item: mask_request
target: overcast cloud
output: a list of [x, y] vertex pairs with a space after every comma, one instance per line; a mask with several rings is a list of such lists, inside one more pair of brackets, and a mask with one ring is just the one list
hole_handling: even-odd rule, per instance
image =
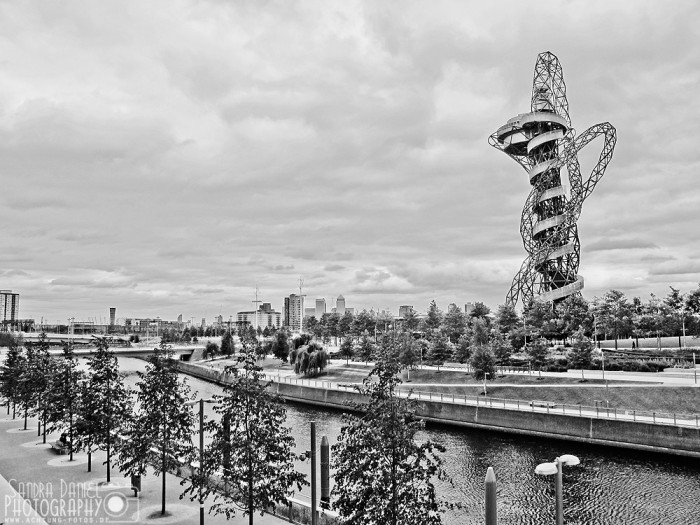
[[[441, 307], [480, 299], [493, 307], [500, 305], [525, 254], [519, 232], [520, 212], [530, 187], [523, 169], [487, 144], [487, 137], [510, 117], [529, 110], [532, 73], [538, 52], [553, 51], [563, 64], [573, 126], [579, 131], [607, 120], [618, 129], [618, 145], [606, 175], [585, 204], [579, 225], [584, 296], [589, 300], [614, 286], [630, 296], [666, 295], [669, 284], [688, 292], [700, 282], [699, 184], [700, 140], [700, 6], [697, 2], [589, 1], [516, 2], [192, 1], [146, 2], [0, 2], [0, 219], [1, 223], [0, 286], [21, 293], [21, 317], [52, 320], [106, 318], [111, 305], [120, 317], [209, 318], [251, 308], [256, 284], [263, 299], [281, 311], [284, 296], [296, 291], [301, 274], [308, 298], [345, 296], [348, 306], [396, 310], [403, 303], [424, 311], [433, 297]], [[591, 168], [602, 144], [599, 138], [580, 159]]]

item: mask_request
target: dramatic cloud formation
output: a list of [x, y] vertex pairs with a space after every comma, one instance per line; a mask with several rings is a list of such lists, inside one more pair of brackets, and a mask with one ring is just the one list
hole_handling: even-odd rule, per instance
[[[525, 254], [517, 229], [529, 182], [520, 167], [487, 145], [487, 137], [510, 117], [528, 110], [533, 66], [538, 52], [552, 50], [563, 64], [573, 123], [578, 130], [608, 120], [618, 129], [618, 146], [607, 174], [584, 207], [579, 226], [587, 299], [614, 287], [631, 295], [666, 294], [669, 284], [687, 291], [700, 283], [700, 232], [697, 228], [700, 115], [700, 58], [699, 7], [694, 1], [654, 2], [560, 1], [538, 2], [312, 2], [116, 1], [0, 2], [0, 157], [2, 161], [0, 286], [21, 293], [21, 316], [52, 320], [106, 318], [109, 306], [117, 306], [118, 317], [207, 318], [252, 307], [255, 286], [279, 311], [285, 295], [297, 291], [300, 274], [309, 298], [345, 296], [349, 307], [396, 309], [406, 303], [424, 311], [433, 297], [442, 306], [480, 299], [495, 308], [502, 301]], [[581, 155], [582, 167], [594, 165], [596, 141]]]

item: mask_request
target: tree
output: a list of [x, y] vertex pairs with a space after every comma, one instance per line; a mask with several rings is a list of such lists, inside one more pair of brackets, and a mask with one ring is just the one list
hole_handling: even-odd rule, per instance
[[411, 369], [414, 369], [419, 359], [419, 351], [417, 347], [418, 346], [410, 333], [406, 333], [401, 335], [397, 336], [397, 342], [399, 346], [399, 361], [402, 367], [406, 368], [409, 374]]
[[348, 364], [349, 360], [354, 354], [354, 346], [351, 340], [347, 339], [342, 341], [339, 350], [341, 356], [346, 358], [346, 364]]
[[355, 410], [364, 413], [361, 417], [351, 414], [343, 414], [343, 424], [337, 444], [333, 445], [332, 465], [335, 470], [335, 484], [332, 494], [342, 525], [380, 524], [385, 525], [436, 525], [441, 523], [440, 513], [444, 508], [437, 499], [433, 479], [445, 477], [439, 452], [444, 452], [444, 447], [429, 440], [416, 443], [415, 434], [424, 428], [424, 423], [416, 418], [413, 401], [397, 396], [396, 389], [401, 382], [398, 376], [401, 369], [395, 340], [384, 338], [380, 357], [373, 369], [364, 380], [360, 392], [369, 397], [368, 403], [354, 403]]
[[471, 350], [470, 337], [466, 334], [462, 334], [459, 339], [456, 346], [455, 351], [455, 359], [460, 363], [465, 363], [469, 361], [471, 354]]
[[584, 373], [584, 369], [591, 368], [593, 361], [592, 350], [593, 352], [593, 346], [590, 340], [584, 335], [583, 330], [580, 330], [574, 334], [574, 340], [572, 347], [567, 356], [569, 365], [574, 369], [581, 368], [582, 380], [585, 380]]
[[610, 290], [603, 296], [602, 301], [597, 301], [596, 310], [597, 322], [602, 324], [606, 332], [613, 334], [615, 341], [616, 350], [618, 346], [618, 338], [631, 334], [631, 319], [632, 313], [628, 302], [623, 292], [616, 290]]
[[22, 353], [20, 347], [13, 338], [9, 343], [8, 350], [2, 367], [0, 367], [0, 394], [7, 399], [7, 413], [10, 414], [10, 406], [12, 404], [13, 420], [15, 416], [15, 408], [19, 401], [20, 384], [19, 380], [21, 371], [25, 365], [25, 357]]
[[495, 317], [495, 326], [498, 331], [503, 334], [507, 334], [517, 329], [521, 324], [521, 320], [516, 311], [514, 305], [498, 305]]
[[543, 338], [539, 338], [527, 346], [527, 352], [529, 356], [531, 364], [536, 366], [540, 373], [542, 365], [545, 364], [549, 350], [547, 341]]
[[679, 292], [681, 291], [672, 287], [669, 287], [671, 291], [664, 300], [664, 302], [668, 307], [671, 313], [668, 319], [667, 325], [668, 327], [667, 331], [673, 335], [678, 335], [678, 340], [679, 348], [683, 347], [681, 343], [682, 328], [684, 324], [686, 312], [685, 309], [686, 299], [684, 295]]
[[21, 407], [24, 414], [24, 430], [27, 430], [27, 424], [28, 414], [30, 410], [34, 405], [36, 401], [36, 391], [33, 384], [34, 375], [33, 364], [35, 360], [34, 356], [35, 350], [32, 345], [26, 345], [23, 357], [18, 363], [17, 374], [17, 402]]
[[138, 411], [131, 424], [122, 431], [126, 437], [118, 448], [118, 458], [120, 469], [131, 474], [140, 476], [145, 474], [151, 447], [160, 449], [160, 474], [162, 478], [162, 497], [161, 516], [166, 514], [165, 490], [166, 486], [166, 472], [178, 466], [176, 458], [190, 455], [192, 448], [192, 430], [194, 423], [194, 416], [191, 406], [187, 404], [191, 399], [190, 389], [184, 380], [180, 380], [171, 348], [163, 338], [153, 354], [148, 357], [145, 372], [137, 372], [140, 381], [136, 382]]
[[406, 313], [403, 320], [403, 325], [404, 329], [410, 333], [415, 332], [418, 328], [420, 321], [414, 309], [410, 308]]
[[365, 333], [369, 334], [374, 332], [376, 325], [376, 321], [373, 312], [368, 312], [365, 308], [361, 312], [354, 316], [353, 321], [353, 333], [358, 336]]
[[[89, 373], [86, 387], [81, 391], [83, 398], [83, 409], [92, 409], [87, 419], [91, 445], [106, 451], [107, 482], [111, 482], [111, 456], [112, 448], [115, 442], [115, 436], [120, 434], [124, 428], [128, 430], [130, 418], [133, 413], [133, 405], [129, 392], [124, 386], [117, 359], [104, 337], [95, 341], [95, 352], [90, 356], [88, 365]], [[88, 447], [88, 453], [92, 452]]]
[[28, 353], [27, 365], [26, 372], [28, 376], [29, 386], [33, 391], [32, 395], [34, 402], [29, 412], [31, 416], [36, 416], [39, 420], [39, 427], [44, 426], [43, 438], [44, 444], [46, 441], [46, 423], [48, 412], [48, 400], [53, 388], [52, 383], [56, 368], [56, 363], [51, 357], [49, 353], [49, 343], [45, 333], [41, 333], [36, 343], [27, 343]]
[[[285, 504], [295, 485], [299, 491], [306, 484], [304, 475], [295, 471], [293, 461], [294, 440], [289, 429], [284, 426], [286, 415], [281, 399], [268, 388], [271, 382], [265, 382], [262, 369], [246, 341], [237, 360], [237, 366], [229, 366], [224, 369], [230, 380], [224, 388], [224, 396], [214, 396], [218, 402], [213, 409], [222, 417], [206, 422], [206, 431], [213, 437], [204, 454], [204, 469], [192, 479], [192, 486], [186, 491], [194, 499], [200, 486], [204, 495], [215, 499], [211, 510], [217, 514], [224, 514], [229, 520], [240, 510], [252, 525], [256, 511], [262, 514], [276, 504]], [[207, 479], [206, 472], [211, 473], [221, 471], [221, 477], [228, 490], [219, 492]]]
[[289, 335], [286, 329], [282, 329], [275, 332], [272, 340], [271, 351], [272, 355], [280, 360], [284, 363], [286, 363], [288, 359], [290, 350]]
[[443, 314], [441, 310], [437, 307], [435, 300], [432, 300], [429, 306], [428, 311], [426, 317], [423, 322], [428, 339], [432, 338], [432, 334], [438, 330], [442, 324], [443, 320]]
[[581, 328], [588, 330], [592, 329], [592, 317], [589, 311], [589, 306], [587, 301], [579, 294], [572, 294], [557, 305], [556, 311], [561, 322], [563, 335], [569, 338]]
[[551, 339], [560, 338], [562, 333], [563, 323], [559, 318], [551, 303], [534, 300], [524, 309], [524, 316], [528, 334], [530, 340], [540, 337]]
[[303, 374], [310, 377], [314, 377], [323, 371], [327, 367], [328, 359], [328, 354], [319, 343], [313, 341], [306, 346], [301, 348], [295, 353], [294, 370], [296, 374]]
[[221, 352], [223, 355], [230, 356], [232, 355], [234, 351], [233, 338], [230, 332], [225, 332], [222, 337], [221, 344]]
[[475, 350], [470, 360], [470, 364], [472, 369], [472, 375], [477, 380], [484, 380], [484, 395], [486, 395], [486, 388], [485, 383], [486, 379], [491, 380], [495, 380], [496, 376], [496, 359], [492, 351], [486, 346], [478, 346]]
[[203, 354], [203, 359], [208, 359], [206, 358], [212, 357], [213, 358], [219, 351], [219, 347], [216, 343], [212, 341], [208, 341], [205, 346], [205, 348]]
[[485, 320], [478, 318], [472, 322], [472, 328], [471, 343], [473, 347], [483, 346], [488, 344], [490, 338], [489, 331], [488, 327]]
[[477, 319], [481, 319], [487, 323], [487, 327], [490, 322], [489, 313], [490, 315], [490, 308], [481, 302], [475, 302], [474, 306], [469, 314], [469, 316], [472, 320]]
[[339, 318], [338, 325], [338, 336], [343, 339], [350, 335], [352, 329], [353, 323], [353, 315], [349, 312], [346, 311], [343, 316]]
[[73, 461], [76, 436], [75, 417], [78, 412], [80, 404], [80, 384], [84, 377], [84, 372], [78, 368], [78, 362], [73, 352], [73, 344], [67, 341], [63, 346], [63, 352], [62, 359], [58, 362], [52, 385], [47, 397], [47, 418], [45, 422], [45, 428], [47, 424], [50, 432], [66, 432], [68, 441], [70, 445], [70, 461]]
[[440, 371], [440, 367], [444, 364], [446, 360], [450, 358], [452, 353], [451, 350], [449, 340], [443, 336], [437, 336], [431, 343], [428, 358], [431, 362], [431, 364], [438, 367], [438, 372]]
[[375, 351], [375, 347], [367, 332], [364, 332], [360, 340], [358, 347], [358, 354], [361, 359], [367, 364], [369, 360], [373, 358]]
[[465, 333], [466, 327], [466, 317], [459, 307], [452, 305], [444, 316], [442, 327], [444, 332], [451, 343], [457, 343], [461, 335]]
[[509, 340], [506, 339], [502, 333], [496, 332], [493, 337], [491, 341], [491, 345], [494, 355], [498, 362], [505, 362], [509, 360], [513, 352], [513, 348]]

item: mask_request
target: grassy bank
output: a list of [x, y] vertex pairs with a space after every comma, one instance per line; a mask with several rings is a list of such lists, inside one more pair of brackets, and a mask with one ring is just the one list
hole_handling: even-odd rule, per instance
[[[700, 388], [681, 386], [667, 386], [650, 383], [635, 383], [624, 381], [609, 381], [607, 389], [602, 379], [591, 379], [582, 384], [579, 378], [569, 377], [539, 377], [536, 373], [499, 376], [495, 381], [487, 381], [488, 396], [496, 398], [551, 401], [558, 404], [594, 406], [596, 402], [603, 403], [608, 402], [611, 408], [630, 410], [696, 414], [700, 405]], [[483, 394], [483, 382], [473, 380], [472, 376], [463, 371], [439, 371], [430, 369], [410, 371], [410, 382], [405, 382], [399, 388], [417, 391], [473, 396]], [[347, 366], [336, 361], [331, 367], [314, 379], [349, 384], [360, 384], [372, 368], [359, 363], [351, 363]], [[260, 363], [266, 371], [274, 374], [278, 369], [289, 372], [291, 368], [289, 364], [281, 365], [279, 360], [267, 358]], [[215, 361], [209, 365], [220, 366], [231, 363]]]

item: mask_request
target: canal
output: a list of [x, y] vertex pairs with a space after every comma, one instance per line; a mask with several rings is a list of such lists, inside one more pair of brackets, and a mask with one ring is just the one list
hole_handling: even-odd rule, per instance
[[[554, 491], [553, 478], [534, 475], [536, 465], [566, 453], [578, 456], [582, 464], [564, 469], [564, 504], [566, 525], [667, 524], [700, 524], [700, 461], [696, 460], [553, 440], [546, 440], [498, 433], [431, 425], [418, 437], [440, 443], [446, 447], [443, 459], [453, 483], [438, 483], [438, 493], [441, 498], [462, 504], [462, 508], [444, 515], [443, 523], [450, 525], [483, 524], [483, 482], [487, 467], [492, 466], [497, 476], [499, 524], [504, 525], [537, 525], [554, 523]], [[287, 424], [292, 430], [299, 455], [310, 447], [310, 421], [316, 421], [319, 436], [327, 435], [331, 445], [335, 443], [342, 424], [341, 413], [302, 405], [287, 404]], [[222, 387], [188, 376], [187, 381], [197, 399], [222, 393]], [[127, 373], [126, 383], [133, 388], [137, 379], [135, 371], [144, 369], [145, 362], [131, 358], [120, 358], [120, 370]], [[309, 475], [309, 462], [296, 462], [297, 469]], [[300, 499], [308, 498], [308, 487]]]

